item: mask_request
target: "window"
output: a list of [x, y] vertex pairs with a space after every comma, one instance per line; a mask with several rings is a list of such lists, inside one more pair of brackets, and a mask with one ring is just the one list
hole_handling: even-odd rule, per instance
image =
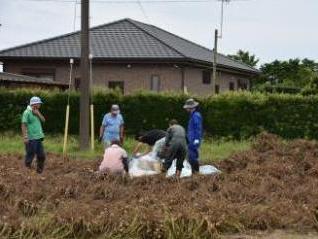
[[209, 71], [203, 71], [202, 74], [202, 83], [205, 84], [211, 84], [211, 72]]
[[108, 83], [108, 87], [109, 89], [120, 90], [121, 93], [124, 93], [124, 81], [109, 81]]
[[45, 81], [54, 81], [55, 79], [55, 69], [47, 68], [26, 68], [22, 69], [22, 74], [25, 75], [38, 78]]
[[249, 83], [247, 79], [239, 79], [238, 82], [238, 89], [244, 90], [248, 90], [248, 84], [249, 86], [248, 82]]
[[219, 94], [220, 88], [220, 86], [219, 85], [215, 85], [215, 94]]
[[235, 90], [235, 86], [234, 82], [230, 82], [229, 85], [229, 89], [230, 91], [234, 91]]
[[151, 91], [160, 92], [161, 84], [160, 77], [157, 75], [153, 75], [151, 76], [151, 80], [150, 89]]

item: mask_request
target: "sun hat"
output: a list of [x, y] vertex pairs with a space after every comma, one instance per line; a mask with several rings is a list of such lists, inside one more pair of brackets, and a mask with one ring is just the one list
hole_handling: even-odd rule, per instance
[[37, 96], [33, 96], [30, 100], [30, 106], [37, 104], [43, 104], [42, 100], [38, 97]]
[[191, 98], [192, 99], [188, 99], [185, 103], [183, 107], [185, 109], [191, 109], [196, 108], [199, 104], [199, 103], [195, 101], [195, 100]]
[[115, 113], [119, 113], [120, 111], [119, 105], [115, 104], [114, 103], [111, 107], [111, 112]]

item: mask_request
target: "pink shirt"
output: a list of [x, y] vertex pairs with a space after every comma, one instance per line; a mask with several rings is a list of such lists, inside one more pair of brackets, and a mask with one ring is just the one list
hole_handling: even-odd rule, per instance
[[104, 157], [102, 162], [99, 168], [99, 171], [108, 171], [113, 173], [122, 172], [124, 171], [123, 160], [123, 158], [127, 158], [127, 154], [125, 150], [119, 146], [115, 144], [105, 149]]

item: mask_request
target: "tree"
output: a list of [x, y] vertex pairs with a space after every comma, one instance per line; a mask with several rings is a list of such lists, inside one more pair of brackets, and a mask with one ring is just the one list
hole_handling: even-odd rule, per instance
[[249, 55], [251, 54], [247, 51], [240, 50], [234, 55], [227, 55], [232, 59], [240, 61], [250, 66], [255, 67], [259, 61], [259, 59], [257, 59], [255, 55]]
[[318, 93], [318, 74], [316, 74], [310, 81], [308, 85], [307, 85], [303, 88], [302, 93], [304, 95], [317, 95]]
[[273, 85], [283, 85], [289, 87], [295, 87], [302, 88], [306, 86], [310, 81], [315, 74], [317, 65], [314, 61], [306, 59], [301, 60], [297, 58], [295, 59], [290, 59], [287, 61], [280, 61], [276, 60], [271, 63], [263, 64], [260, 69], [263, 72], [259, 80], [263, 83], [267, 82]]

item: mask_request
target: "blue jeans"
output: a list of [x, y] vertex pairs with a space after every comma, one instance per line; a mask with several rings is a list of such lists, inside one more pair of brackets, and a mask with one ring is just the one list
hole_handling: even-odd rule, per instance
[[25, 162], [26, 167], [31, 168], [31, 165], [34, 158], [36, 155], [37, 161], [37, 173], [42, 173], [44, 168], [45, 156], [43, 145], [42, 143], [43, 139], [38, 139], [36, 140], [29, 140], [27, 144], [25, 146], [26, 151]]
[[199, 145], [195, 146], [196, 145], [188, 145], [188, 154], [189, 162], [191, 166], [193, 174], [194, 173], [199, 172]]

